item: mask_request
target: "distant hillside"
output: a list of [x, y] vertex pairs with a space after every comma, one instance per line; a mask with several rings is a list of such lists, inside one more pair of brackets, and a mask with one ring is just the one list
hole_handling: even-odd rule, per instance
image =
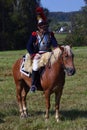
[[60, 21], [64, 22], [71, 21], [71, 16], [72, 18], [75, 14], [80, 13], [80, 11], [77, 11], [73, 12], [50, 12], [49, 14], [49, 18], [52, 22], [56, 21], [57, 22], [62, 22]]
[[76, 11], [74, 12], [49, 12], [49, 14], [48, 18], [50, 22], [49, 27], [50, 30], [55, 30], [59, 28], [60, 28], [59, 25], [60, 23], [60, 26], [64, 24], [65, 23], [69, 25], [67, 26], [71, 26], [71, 22], [73, 17], [77, 14], [82, 13], [80, 11]]

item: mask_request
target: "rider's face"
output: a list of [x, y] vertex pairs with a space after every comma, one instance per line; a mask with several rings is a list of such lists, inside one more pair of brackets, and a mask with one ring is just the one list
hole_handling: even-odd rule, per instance
[[44, 33], [48, 31], [48, 26], [46, 25], [41, 25], [43, 26], [38, 26], [39, 31], [42, 33]]

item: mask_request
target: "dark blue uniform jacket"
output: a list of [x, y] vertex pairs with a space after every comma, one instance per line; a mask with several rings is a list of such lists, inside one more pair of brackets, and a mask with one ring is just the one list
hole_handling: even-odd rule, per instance
[[[39, 49], [38, 46], [37, 42], [38, 44], [37, 37], [37, 32], [33, 32], [29, 39], [27, 46], [27, 49], [30, 55], [32, 55], [36, 53], [38, 53]], [[53, 32], [50, 32], [50, 47], [56, 48], [58, 45], [58, 44], [54, 36]]]

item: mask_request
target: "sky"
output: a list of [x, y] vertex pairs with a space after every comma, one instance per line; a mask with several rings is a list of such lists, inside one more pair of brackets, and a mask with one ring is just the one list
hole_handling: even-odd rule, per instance
[[46, 8], [51, 12], [67, 12], [78, 11], [82, 8], [81, 7], [85, 6], [85, 4], [84, 0], [41, 0], [41, 3], [44, 8]]

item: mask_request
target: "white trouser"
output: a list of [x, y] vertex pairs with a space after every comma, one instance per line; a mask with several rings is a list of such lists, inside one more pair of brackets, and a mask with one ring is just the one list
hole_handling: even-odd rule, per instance
[[39, 69], [39, 63], [41, 56], [42, 55], [37, 53], [34, 58], [33, 61], [33, 69], [34, 71], [38, 71]]

